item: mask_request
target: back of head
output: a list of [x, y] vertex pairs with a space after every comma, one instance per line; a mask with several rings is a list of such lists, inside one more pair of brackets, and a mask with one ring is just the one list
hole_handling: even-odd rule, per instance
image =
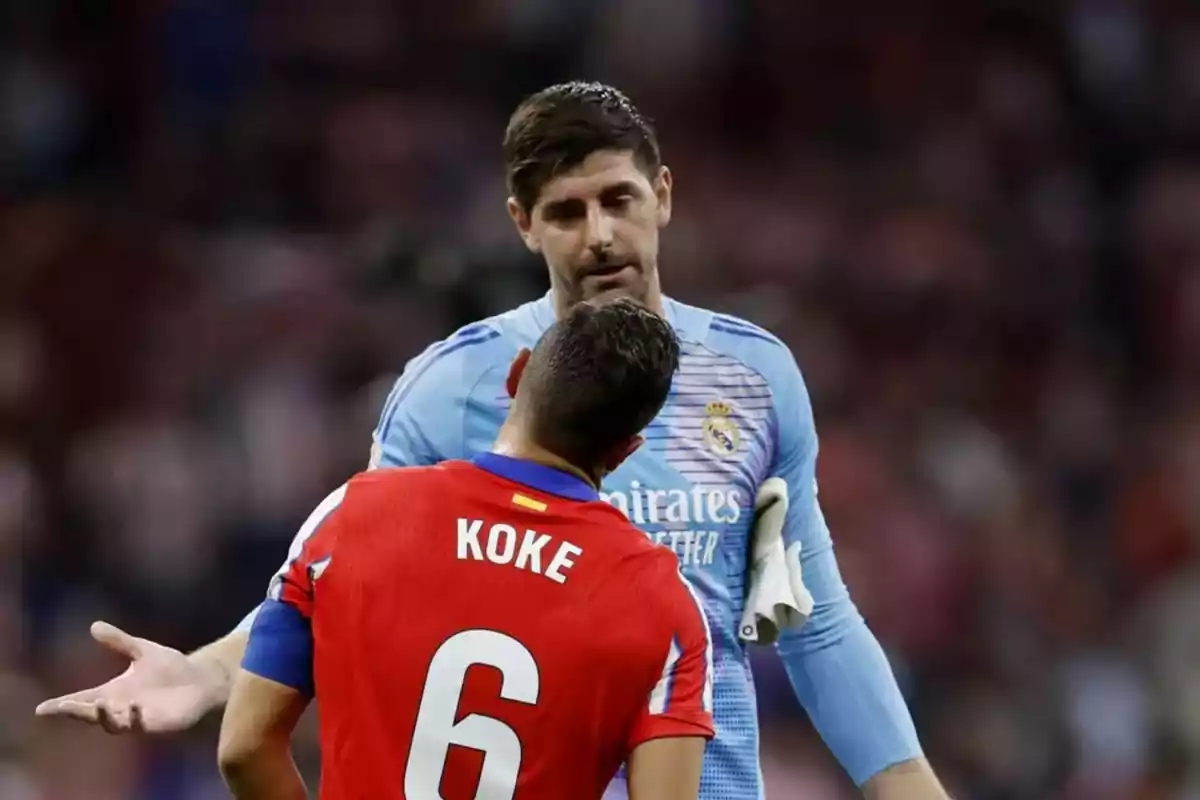
[[631, 152], [636, 163], [647, 176], [655, 176], [662, 162], [657, 137], [652, 125], [622, 92], [608, 85], [593, 82], [573, 81], [548, 87], [525, 99], [512, 114], [506, 129], [503, 147], [508, 190], [524, 210], [531, 211], [543, 186], [558, 175], [579, 165], [594, 152], [606, 150]]
[[603, 473], [613, 454], [621, 455], [664, 405], [679, 361], [679, 343], [669, 323], [634, 300], [621, 299], [599, 305], [580, 303], [545, 333], [534, 349], [519, 386], [517, 399], [525, 411], [530, 434], [538, 445], [590, 474]]

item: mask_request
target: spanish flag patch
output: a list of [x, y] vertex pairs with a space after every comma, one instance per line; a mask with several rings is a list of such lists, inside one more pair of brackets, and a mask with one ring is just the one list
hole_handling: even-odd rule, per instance
[[548, 508], [547, 504], [524, 495], [515, 493], [512, 497], [512, 504], [538, 512], [545, 512]]

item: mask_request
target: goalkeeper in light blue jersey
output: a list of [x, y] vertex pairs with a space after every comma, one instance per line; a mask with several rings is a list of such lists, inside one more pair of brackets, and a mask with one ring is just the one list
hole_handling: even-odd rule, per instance
[[[672, 549], [702, 601], [713, 637], [715, 672], [714, 707], [717, 735], [706, 751], [701, 796], [705, 800], [755, 800], [762, 797], [755, 695], [747, 647], [739, 636], [757, 491], [772, 476], [787, 482], [789, 503], [783, 529], [784, 546], [799, 545], [804, 584], [814, 604], [806, 624], [783, 631], [776, 645], [798, 698], [840, 763], [869, 797], [890, 800], [931, 800], [947, 797], [924, 759], [910, 716], [881, 648], [852, 603], [841, 577], [816, 495], [817, 442], [808, 394], [790, 350], [773, 335], [747, 322], [675, 301], [661, 294], [658, 268], [659, 232], [670, 221], [672, 177], [661, 158], [654, 130], [624, 95], [608, 86], [575, 82], [546, 89], [522, 102], [509, 121], [504, 144], [510, 214], [525, 244], [548, 263], [552, 289], [545, 297], [458, 331], [409, 362], [386, 402], [373, 438], [371, 466], [424, 465], [472, 456], [490, 449], [509, 406], [508, 367], [520, 349], [532, 348], [557, 315], [579, 302], [631, 296], [668, 318], [681, 340], [680, 368], [666, 406], [645, 432], [646, 444], [606, 480], [603, 496], [655, 540]], [[188, 726], [227, 696], [228, 678], [239, 662], [253, 614], [230, 636], [188, 656], [97, 623], [92, 633], [134, 661], [127, 673], [103, 686], [44, 703], [38, 713], [65, 714], [100, 723], [110, 730], [174, 730]], [[619, 780], [608, 796], [622, 796]]]

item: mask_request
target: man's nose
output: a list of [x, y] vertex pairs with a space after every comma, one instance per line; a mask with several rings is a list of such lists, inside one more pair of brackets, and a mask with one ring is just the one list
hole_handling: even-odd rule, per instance
[[586, 245], [599, 255], [601, 251], [609, 249], [612, 243], [612, 222], [610, 216], [597, 204], [589, 205], [586, 223]]

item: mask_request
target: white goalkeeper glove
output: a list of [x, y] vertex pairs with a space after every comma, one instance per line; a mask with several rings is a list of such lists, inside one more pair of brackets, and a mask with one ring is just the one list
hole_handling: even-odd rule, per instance
[[754, 521], [751, 536], [748, 590], [738, 634], [743, 641], [763, 645], [772, 644], [784, 628], [799, 628], [806, 622], [813, 610], [813, 598], [804, 585], [800, 561], [801, 543], [795, 542], [784, 550], [783, 528], [788, 508], [788, 485], [782, 478], [772, 477], [763, 483], [756, 496]]

